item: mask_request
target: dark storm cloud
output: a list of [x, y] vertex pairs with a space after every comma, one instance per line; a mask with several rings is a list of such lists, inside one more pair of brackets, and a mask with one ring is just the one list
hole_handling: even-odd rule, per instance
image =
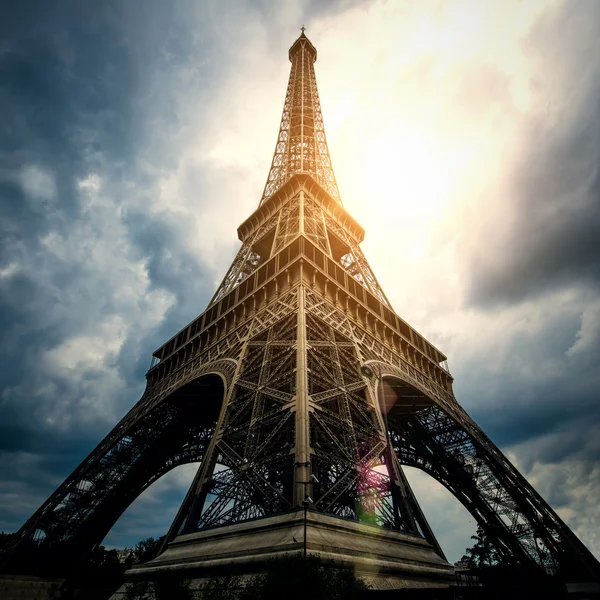
[[[131, 153], [136, 123], [136, 91], [140, 77], [136, 62], [125, 44], [118, 17], [107, 3], [87, 12], [79, 3], [25, 3], [11, 4], [3, 20], [3, 40], [0, 67], [2, 82], [0, 100], [5, 114], [10, 114], [12, 118], [3, 120], [1, 147], [4, 168], [16, 167], [33, 158], [43, 164], [50, 164], [67, 176], [79, 172], [85, 161], [101, 149], [122, 160]], [[69, 200], [65, 189], [61, 195], [62, 203]]]
[[[156, 225], [152, 236], [125, 244], [128, 230], [138, 227], [143, 218], [118, 219], [101, 206], [89, 205], [80, 184], [91, 173], [99, 173], [115, 207], [126, 195], [125, 183], [152, 188], [156, 184], [138, 171], [136, 157], [145, 134], [143, 126], [150, 105], [146, 93], [159, 66], [179, 60], [194, 32], [184, 32], [168, 5], [148, 2], [144, 11], [135, 11], [129, 3], [107, 2], [84, 6], [77, 2], [28, 2], [5, 4], [0, 21], [0, 103], [4, 117], [0, 126], [0, 265], [1, 387], [0, 418], [1, 488], [20, 491], [15, 498], [2, 496], [3, 528], [15, 529], [82, 459], [141, 394], [150, 352], [195, 315], [189, 306], [153, 318], [152, 291], [170, 285], [180, 275], [196, 293], [203, 280], [187, 253], [178, 253], [172, 240], [177, 236]], [[130, 313], [133, 324], [149, 319], [110, 353], [118, 369], [102, 363], [63, 368], [51, 363], [59, 352], [78, 360], [78, 348], [111, 341], [111, 333], [103, 334], [100, 326], [122, 315], [126, 322]], [[169, 279], [154, 268], [153, 256], [165, 255], [168, 245], [177, 258], [168, 263]], [[143, 275], [127, 271], [142, 264], [150, 259], [149, 281], [144, 292]], [[123, 300], [134, 286], [138, 300]], [[168, 129], [169, 117], [161, 123]]]
[[[43, 241], [50, 236], [60, 241], [85, 227], [90, 238], [103, 236], [102, 223], [92, 221], [84, 209], [77, 184], [91, 172], [101, 172], [112, 188], [108, 192], [118, 198], [124, 196], [119, 183], [136, 175], [135, 159], [143, 132], [141, 127], [148, 105], [145, 93], [157, 64], [165, 52], [178, 50], [191, 36], [172, 35], [170, 7], [161, 3], [147, 4], [148, 10], [135, 12], [127, 3], [113, 2], [84, 6], [77, 2], [47, 3], [15, 3], [4, 8], [1, 29], [3, 41], [0, 56], [0, 105], [9, 119], [3, 119], [0, 134], [0, 197], [3, 215], [0, 232], [0, 269], [16, 265], [17, 273], [0, 281], [3, 328], [3, 361], [9, 361], [11, 368], [0, 375], [2, 387], [9, 390], [24, 378], [27, 369], [32, 368], [36, 352], [57, 347], [61, 341], [80, 330], [91, 318], [99, 322], [107, 315], [118, 310], [119, 295], [105, 295], [106, 280], [87, 272], [83, 255], [94, 250], [83, 237], [68, 248], [69, 255], [54, 255]], [[151, 239], [146, 247], [130, 248], [128, 260], [139, 261], [152, 252], [165, 251], [160, 244], [169, 240]], [[131, 27], [132, 18], [143, 31]], [[119, 285], [116, 276], [110, 283]]]
[[[0, 23], [0, 104], [3, 114], [11, 116], [0, 123], [0, 200], [3, 218], [0, 227], [0, 358], [3, 368], [0, 374], [0, 487], [15, 493], [1, 497], [2, 527], [14, 530], [93, 448], [142, 394], [151, 353], [203, 310], [215, 287], [215, 274], [204, 267], [198, 249], [189, 244], [199, 235], [190, 214], [172, 209], [162, 197], [161, 181], [177, 170], [181, 147], [186, 144], [188, 110], [204, 115], [225, 62], [235, 59], [235, 40], [223, 38], [227, 22], [214, 4], [171, 3], [146, 2], [143, 11], [129, 2], [107, 2], [85, 6], [75, 2], [18, 4], [5, 8]], [[221, 183], [221, 195], [232, 194], [227, 184], [241, 175], [225, 166], [215, 179], [207, 180], [189, 168], [180, 191], [197, 200], [198, 215], [202, 214], [207, 188]], [[197, 105], [187, 106], [188, 92], [193, 92]], [[203, 23], [199, 29], [190, 26], [191, 22]], [[21, 509], [12, 505], [22, 497]]]
[[[530, 86], [532, 110], [521, 119], [519, 148], [498, 191], [490, 189], [490, 197], [502, 207], [493, 217], [462, 231], [471, 240], [462, 272], [467, 284], [467, 305], [490, 319], [489, 351], [462, 362], [456, 376], [456, 395], [494, 442], [504, 449], [541, 494], [565, 519], [578, 536], [597, 554], [600, 543], [597, 526], [600, 514], [591, 500], [600, 492], [600, 446], [595, 442], [600, 422], [598, 365], [600, 350], [598, 294], [600, 279], [600, 104], [600, 6], [593, 1], [564, 5], [557, 13], [546, 12], [521, 43], [526, 57], [534, 66]], [[506, 344], [499, 352], [493, 350], [497, 343]]]
[[[483, 430], [499, 445], [506, 448], [524, 441], [559, 431], [567, 432], [559, 444], [543, 448], [543, 452], [536, 457], [546, 462], [553, 462], [567, 458], [583, 447], [586, 435], [593, 435], [600, 425], [600, 411], [597, 406], [598, 402], [598, 393], [593, 389], [587, 390], [583, 393], [570, 387], [567, 380], [558, 387], [543, 384], [530, 386], [524, 398], [523, 389], [510, 384], [503, 389], [502, 396], [497, 398], [485, 408], [475, 408], [472, 413]], [[600, 453], [587, 458], [600, 460]], [[581, 421], [584, 413], [586, 418]]]
[[543, 16], [523, 42], [524, 53], [537, 67], [529, 86], [538, 109], [530, 121], [524, 123], [524, 140], [518, 161], [498, 200], [504, 207], [507, 224], [495, 222], [485, 224], [476, 234], [476, 242], [468, 262], [469, 298], [471, 303], [481, 306], [518, 302], [529, 296], [542, 294], [551, 290], [573, 284], [598, 286], [600, 279], [600, 104], [600, 6], [597, 2], [580, 2], [575, 6], [565, 3], [560, 14]]
[[597, 366], [600, 359], [600, 339], [595, 319], [600, 312], [594, 305], [595, 295], [569, 292], [565, 298], [555, 295], [544, 301], [527, 302], [515, 309], [488, 309], [488, 318], [499, 323], [488, 332], [483, 327], [480, 334], [486, 341], [486, 350], [475, 352], [468, 358], [458, 356], [454, 390], [458, 400], [492, 441], [502, 450], [542, 496], [563, 518], [584, 543], [597, 555], [600, 547], [600, 537], [597, 533], [600, 513], [594, 500], [600, 492], [600, 445], [597, 433], [600, 427], [599, 379]]
[[[556, 310], [554, 316], [543, 319], [543, 326], [536, 322], [535, 308], [531, 308], [530, 322], [518, 327], [498, 360], [494, 354], [494, 334], [489, 339], [490, 354], [474, 356], [469, 360], [464, 360], [456, 374], [455, 388], [458, 399], [495, 443], [502, 447], [509, 447], [555, 431], [570, 431], [572, 435], [563, 438], [565, 445], [544, 448], [545, 455], [537, 457], [543, 460], [553, 461], [561, 457], [566, 458], [577, 449], [578, 440], [584, 430], [593, 432], [600, 422], [597, 363], [600, 358], [600, 339], [596, 336], [584, 349], [578, 350], [576, 346], [584, 328], [581, 316], [575, 308]], [[584, 413], [587, 419], [583, 424], [580, 419]]]

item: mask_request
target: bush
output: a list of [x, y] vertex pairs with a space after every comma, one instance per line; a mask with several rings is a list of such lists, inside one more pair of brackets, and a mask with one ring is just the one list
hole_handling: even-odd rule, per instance
[[124, 596], [124, 600], [144, 600], [151, 598], [158, 600], [192, 600], [193, 596], [189, 589], [189, 582], [181, 579], [175, 575], [166, 575], [152, 582], [140, 581], [129, 584]]
[[331, 561], [324, 561], [318, 556], [310, 556], [305, 559], [299, 556], [293, 556], [274, 560], [270, 562], [264, 572], [253, 577], [240, 596], [240, 600], [291, 600], [311, 598], [311, 600], [344, 600], [356, 597], [360, 591], [368, 589], [367, 585], [355, 575], [353, 570], [336, 567]]

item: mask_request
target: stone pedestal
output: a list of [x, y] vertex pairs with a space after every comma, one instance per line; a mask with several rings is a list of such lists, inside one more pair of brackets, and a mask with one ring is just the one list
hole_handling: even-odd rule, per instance
[[0, 577], [0, 597], [3, 600], [48, 600], [54, 597], [55, 592], [59, 589], [63, 581], [62, 579], [48, 579], [31, 576], [2, 574]]
[[[342, 519], [307, 510], [307, 531], [306, 546], [308, 555], [315, 554], [340, 566], [353, 568], [358, 576], [363, 578], [376, 588], [443, 587], [454, 582], [454, 567], [441, 558], [425, 540], [418, 537]], [[150, 579], [176, 570], [185, 579], [201, 579], [217, 574], [249, 574], [260, 572], [267, 560], [292, 554], [302, 554], [304, 550], [304, 512], [300, 510], [283, 514], [180, 536], [174, 539], [160, 556], [149, 562], [132, 568], [127, 574], [131, 579]]]

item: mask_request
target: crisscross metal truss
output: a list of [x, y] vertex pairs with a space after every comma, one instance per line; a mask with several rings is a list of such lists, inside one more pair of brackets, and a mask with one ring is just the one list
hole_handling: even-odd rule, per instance
[[599, 576], [597, 562], [585, 547], [458, 404], [455, 400], [441, 403], [444, 408], [432, 400], [433, 395], [417, 382], [407, 383], [411, 379], [401, 370], [382, 363], [372, 362], [371, 366], [381, 373], [386, 373], [384, 391], [390, 439], [394, 453], [401, 464], [419, 468], [431, 475], [446, 487], [469, 511], [486, 532], [493, 544], [506, 560], [515, 564], [538, 564], [550, 572], [558, 572], [568, 577], [580, 577]]
[[298, 236], [300, 225], [300, 195], [298, 194], [293, 198], [281, 209], [273, 248], [273, 251], [276, 252], [280, 250]]
[[416, 526], [415, 519], [424, 522], [406, 481], [395, 473], [378, 413], [360, 371], [360, 362], [349, 322], [337, 309], [310, 290], [300, 287], [258, 313], [243, 351], [224, 419], [208, 458], [199, 472], [175, 528], [180, 533], [246, 520], [291, 509], [303, 500], [295, 495], [297, 455], [296, 411], [300, 410], [297, 400], [298, 302], [297, 294], [304, 294], [306, 355], [309, 407], [309, 437], [311, 449], [311, 472], [319, 482], [310, 485], [314, 508], [323, 512], [401, 530], [420, 535], [424, 529]]
[[[236, 255], [232, 263], [223, 280], [212, 299], [209, 305], [213, 304], [219, 300], [253, 273], [264, 262], [267, 257], [260, 255], [253, 250], [253, 245], [249, 243], [244, 243]], [[276, 219], [272, 219], [269, 225], [276, 226]]]
[[226, 415], [213, 450], [210, 463], [206, 465], [196, 484], [198, 493], [189, 499], [190, 509], [184, 525], [186, 531], [246, 520], [256, 517], [284, 511], [292, 506], [294, 421], [290, 405], [295, 395], [296, 365], [297, 309], [288, 296], [287, 310], [282, 318], [282, 304], [278, 305], [278, 311], [267, 311], [255, 320], [256, 326], [245, 347], [242, 361], [228, 405]]
[[248, 242], [243, 243], [209, 305], [213, 305], [251, 275], [273, 255], [298, 236], [300, 224], [300, 195], [298, 194], [286, 203], [275, 215], [270, 218], [256, 231]]
[[313, 63], [316, 59], [316, 52], [305, 36], [301, 36], [292, 49], [290, 56], [292, 63], [279, 133], [273, 160], [262, 197], [261, 204], [269, 198], [295, 173], [310, 173], [323, 188], [337, 201], [341, 202], [339, 192], [332, 167], [327, 144]]
[[414, 518], [422, 516], [407, 483], [390, 462], [383, 426], [373, 399], [360, 372], [360, 359], [349, 321], [341, 311], [325, 301], [321, 296], [307, 288], [306, 292], [306, 322], [307, 362], [310, 404], [310, 440], [313, 453], [312, 472], [320, 482], [313, 489], [316, 509], [336, 515], [418, 534]]
[[213, 305], [255, 272], [262, 265], [298, 237], [302, 235], [328, 256], [335, 260], [358, 282], [389, 308], [392, 308], [360, 247], [348, 232], [323, 209], [323, 205], [306, 191], [293, 196], [281, 207], [277, 213], [266, 220], [241, 247], [209, 305]]
[[[122, 513], [144, 490], [163, 475], [178, 465], [202, 460], [213, 434], [223, 397], [223, 382], [215, 375], [198, 379], [172, 394], [169, 401], [161, 402], [149, 411], [147, 399], [143, 399], [52, 495], [19, 531], [14, 546], [5, 550], [5, 558], [11, 572], [29, 572], [33, 567], [37, 572], [53, 574], [63, 573], [77, 563], [90, 549], [99, 544]], [[203, 400], [202, 411], [198, 411], [198, 403]], [[40, 556], [39, 564], [35, 564], [35, 556]]]
[[[399, 463], [419, 468], [430, 474], [448, 488], [468, 509], [508, 561], [524, 564], [536, 563], [550, 571], [559, 571], [566, 577], [600, 577], [597, 562], [587, 549], [459, 405], [451, 392], [429, 377], [407, 356], [399, 354], [309, 290], [307, 294], [307, 308], [329, 324], [337, 337], [337, 345], [342, 348], [341, 338], [354, 340], [361, 362], [370, 366], [380, 384], [373, 384], [373, 389], [379, 397], [382, 378], [396, 381], [395, 405], [385, 401], [387, 425], [393, 454]], [[406, 527], [412, 517], [418, 521], [419, 530], [430, 540], [428, 527], [416, 502], [412, 505], [412, 493], [408, 487], [401, 496], [413, 507], [402, 520]], [[347, 439], [353, 432], [346, 429], [338, 432], [338, 439]], [[396, 470], [396, 476], [401, 480], [404, 476]], [[386, 464], [394, 466], [393, 458]], [[344, 356], [343, 360], [348, 364], [349, 358]]]
[[327, 231], [325, 224], [325, 217], [324, 212], [319, 204], [313, 200], [306, 194], [303, 205], [304, 213], [304, 236], [308, 239], [326, 254], [331, 256]]
[[362, 285], [374, 294], [382, 303], [391, 309], [391, 306], [370, 267], [367, 260], [358, 244], [353, 241], [350, 235], [327, 214], [323, 214], [324, 221], [330, 237], [328, 238], [338, 242], [338, 246], [345, 249], [338, 253], [340, 257], [334, 256], [349, 274]]

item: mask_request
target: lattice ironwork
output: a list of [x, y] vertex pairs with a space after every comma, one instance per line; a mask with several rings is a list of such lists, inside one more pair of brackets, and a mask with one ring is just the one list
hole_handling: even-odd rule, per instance
[[291, 466], [288, 443], [293, 440], [293, 420], [286, 406], [293, 398], [295, 379], [296, 314], [292, 311], [267, 329], [261, 328], [248, 340], [245, 356], [236, 383], [236, 388], [229, 403], [227, 417], [215, 450], [221, 470], [213, 474], [208, 483], [211, 495], [198, 523], [185, 523], [188, 530], [235, 522], [266, 514], [280, 512], [291, 506], [290, 487], [284, 490], [284, 474]]
[[301, 208], [300, 195], [298, 194], [287, 203], [282, 209], [279, 214], [279, 219], [275, 236], [274, 252], [278, 252], [300, 234], [300, 214]]
[[290, 60], [292, 64], [279, 133], [274, 156], [261, 201], [261, 204], [269, 198], [287, 181], [296, 173], [310, 173], [323, 188], [337, 201], [341, 202], [339, 192], [331, 164], [325, 133], [314, 68], [317, 52], [303, 33], [290, 50]]
[[325, 224], [325, 216], [322, 207], [308, 196], [306, 196], [303, 205], [304, 229], [303, 233], [311, 242], [325, 253], [331, 256], [331, 251], [329, 245], [328, 233]]
[[331, 242], [332, 251], [334, 257], [354, 279], [374, 294], [382, 303], [391, 308], [391, 306], [370, 267], [360, 247], [355, 243], [350, 235], [329, 215], [325, 214], [324, 219]]
[[565, 571], [572, 576], [586, 576], [585, 562], [592, 570], [596, 567], [587, 550], [527, 482], [493, 446], [480, 430], [473, 436], [469, 431], [472, 427], [467, 420], [453, 420], [435, 405], [412, 414], [390, 417], [390, 426], [394, 448], [402, 464], [418, 467], [433, 476], [465, 504], [507, 562], [518, 564], [538, 564], [550, 572]]
[[264, 262], [265, 257], [258, 254], [254, 251], [251, 244], [243, 244], [236, 256], [223, 281], [212, 299], [211, 304], [213, 304], [219, 300], [250, 275]]
[[[159, 403], [153, 410], [148, 410], [148, 401], [145, 397], [103, 441], [27, 522], [20, 531], [9, 566], [11, 572], [28, 572], [33, 568], [41, 574], [64, 572], [104, 538], [114, 523], [131, 502], [160, 477], [177, 466], [202, 460], [213, 434], [217, 416], [222, 403], [223, 382], [213, 375], [197, 378], [171, 395], [168, 401]], [[31, 562], [32, 548], [28, 540], [36, 541], [40, 551], [40, 565]], [[191, 418], [197, 411], [196, 399], [203, 397], [205, 403], [200, 417]], [[18, 553], [19, 541], [24, 552]]]

